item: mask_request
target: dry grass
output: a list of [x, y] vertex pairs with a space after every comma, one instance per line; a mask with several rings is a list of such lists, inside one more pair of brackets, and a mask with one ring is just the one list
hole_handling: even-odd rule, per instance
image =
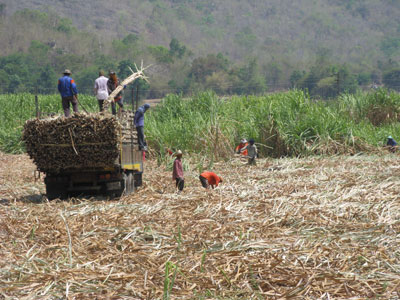
[[215, 165], [215, 171], [224, 178], [224, 183], [213, 192], [201, 189], [196, 170], [185, 172], [187, 186], [182, 194], [175, 194], [170, 172], [156, 166], [152, 161], [147, 164], [144, 188], [134, 195], [115, 201], [100, 201], [79, 200], [63, 202], [29, 201], [37, 193], [26, 187], [36, 185], [26, 177], [34, 168], [24, 156], [11, 157], [26, 162], [14, 165], [9, 156], [1, 155], [1, 197], [5, 199], [0, 207], [0, 299], [92, 299], [369, 299], [373, 298], [399, 299], [400, 283], [400, 184], [400, 166], [396, 155], [268, 160], [259, 160], [257, 166], [249, 169], [238, 160]]

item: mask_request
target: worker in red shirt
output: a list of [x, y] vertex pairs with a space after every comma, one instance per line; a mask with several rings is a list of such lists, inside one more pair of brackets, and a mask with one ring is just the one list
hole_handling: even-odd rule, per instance
[[248, 154], [248, 153], [247, 149], [245, 149], [248, 145], [248, 143], [246, 139], [242, 139], [239, 144], [235, 149], [235, 152], [238, 154], [242, 154], [240, 155], [247, 156]]
[[208, 189], [210, 185], [214, 190], [214, 186], [218, 186], [220, 182], [223, 182], [222, 178], [213, 172], [210, 172], [206, 171], [208, 172], [203, 172], [199, 177], [200, 180], [203, 187], [207, 189]]

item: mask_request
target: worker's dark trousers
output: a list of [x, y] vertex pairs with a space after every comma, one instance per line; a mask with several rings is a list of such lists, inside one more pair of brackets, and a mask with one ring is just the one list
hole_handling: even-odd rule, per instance
[[207, 189], [209, 186], [208, 180], [204, 177], [200, 175], [199, 178], [203, 187]]
[[104, 100], [98, 100], [99, 107], [99, 111], [101, 112], [105, 109], [103, 107], [104, 103]]
[[256, 165], [256, 159], [255, 161], [256, 157], [253, 157], [248, 159], [248, 164], [251, 165]]
[[78, 112], [78, 103], [75, 97], [71, 96], [72, 97], [62, 97], [62, 105], [64, 112], [65, 117], [69, 117], [70, 115], [70, 103], [72, 104], [73, 110], [74, 112]]
[[178, 191], [182, 191], [184, 188], [184, 179], [182, 178], [176, 178], [176, 187], [180, 190]]
[[143, 126], [140, 126], [136, 127], [137, 131], [139, 147], [139, 150], [143, 150], [148, 147], [144, 139], [144, 128]]
[[112, 114], [115, 115], [116, 115], [117, 111], [116, 113], [116, 104], [114, 103], [117, 103], [122, 110], [123, 108], [123, 101], [124, 100], [120, 99], [117, 101], [113, 101], [111, 104], [112, 110]]

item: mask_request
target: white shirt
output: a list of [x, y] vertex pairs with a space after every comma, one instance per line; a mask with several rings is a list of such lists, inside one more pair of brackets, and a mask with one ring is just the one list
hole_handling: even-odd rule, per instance
[[107, 86], [108, 78], [105, 77], [105, 76], [101, 76], [95, 80], [95, 84], [94, 86], [96, 97], [99, 100], [103, 100], [107, 99], [109, 95]]

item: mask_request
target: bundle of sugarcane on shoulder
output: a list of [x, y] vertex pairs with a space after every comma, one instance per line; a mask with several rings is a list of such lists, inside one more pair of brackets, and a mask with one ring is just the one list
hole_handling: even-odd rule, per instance
[[23, 140], [25, 143], [27, 152], [33, 160], [39, 171], [46, 172], [57, 173], [66, 170], [88, 168], [111, 168], [121, 164], [120, 158], [123, 143], [137, 144], [136, 133], [133, 123], [134, 112], [130, 111], [123, 111], [115, 116], [108, 113], [107, 107], [113, 100], [116, 95], [127, 85], [139, 78], [146, 79], [142, 69], [137, 71], [120, 83], [104, 102], [104, 112], [98, 113], [76, 113], [69, 117], [59, 116], [42, 119], [34, 119], [28, 120], [25, 124], [23, 132]]

